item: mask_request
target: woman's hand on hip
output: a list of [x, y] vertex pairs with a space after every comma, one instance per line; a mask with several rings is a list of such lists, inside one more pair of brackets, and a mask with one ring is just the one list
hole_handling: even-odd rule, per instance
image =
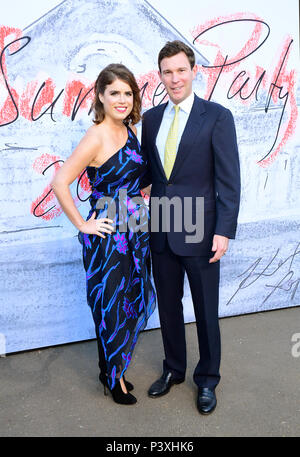
[[97, 235], [103, 238], [107, 238], [106, 237], [102, 232], [110, 234], [115, 230], [113, 226], [112, 227], [113, 220], [106, 218], [102, 218], [96, 219], [96, 212], [93, 212], [92, 216], [80, 226], [79, 230], [83, 233], [88, 234], [92, 234]]

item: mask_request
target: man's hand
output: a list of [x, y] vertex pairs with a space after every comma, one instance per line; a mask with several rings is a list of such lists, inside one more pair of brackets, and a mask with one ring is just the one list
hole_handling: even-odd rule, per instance
[[212, 251], [216, 252], [215, 253], [213, 257], [209, 260], [209, 263], [213, 263], [219, 260], [226, 252], [228, 248], [229, 240], [228, 238], [220, 235], [214, 235], [213, 240]]

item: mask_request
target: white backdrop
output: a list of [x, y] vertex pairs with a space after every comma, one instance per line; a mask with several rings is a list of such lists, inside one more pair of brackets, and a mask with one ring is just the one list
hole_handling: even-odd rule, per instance
[[[220, 308], [220, 317], [299, 305], [300, 251], [299, 221], [300, 217], [299, 155], [300, 147], [298, 106], [300, 101], [300, 91], [297, 85], [299, 66], [298, 1], [290, 0], [283, 5], [280, 0], [231, 0], [189, 1], [163, 0], [120, 0], [112, 3], [106, 0], [43, 0], [10, 0], [1, 11], [0, 41], [1, 61], [0, 90], [0, 199], [1, 203], [0, 222], [1, 282], [0, 301], [0, 343], [7, 353], [57, 344], [94, 338], [94, 326], [86, 301], [84, 272], [81, 260], [81, 247], [76, 238], [76, 231], [63, 214], [49, 186], [53, 174], [70, 154], [91, 123], [90, 105], [92, 84], [102, 67], [113, 62], [122, 62], [134, 71], [142, 91], [144, 110], [161, 102], [165, 95], [160, 86], [157, 71], [157, 54], [166, 41], [180, 38], [195, 48], [198, 70], [194, 91], [201, 97], [219, 102], [231, 110], [236, 120], [242, 175], [242, 198], [237, 239], [230, 244], [230, 251], [222, 262]], [[89, 187], [84, 174], [72, 185], [72, 193], [82, 216], [87, 215]], [[189, 288], [186, 283], [184, 302], [186, 323], [194, 320]], [[147, 328], [159, 327], [157, 310], [151, 318]]]

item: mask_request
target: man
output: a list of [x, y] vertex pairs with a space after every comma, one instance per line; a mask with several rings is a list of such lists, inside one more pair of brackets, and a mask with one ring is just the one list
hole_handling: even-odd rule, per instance
[[[151, 171], [151, 207], [152, 227], [158, 225], [152, 203], [163, 197], [170, 199], [176, 197], [182, 204], [182, 228], [178, 232], [178, 217], [171, 211], [168, 232], [164, 228], [166, 215], [160, 207], [159, 228], [151, 231], [150, 244], [152, 253], [153, 275], [157, 293], [159, 314], [165, 355], [162, 375], [148, 390], [149, 397], [158, 397], [167, 393], [173, 384], [179, 384], [185, 380], [186, 362], [186, 345], [182, 302], [185, 271], [189, 281], [196, 320], [200, 357], [194, 372], [194, 381], [198, 387], [197, 407], [201, 414], [208, 414], [214, 410], [216, 403], [215, 389], [220, 379], [220, 335], [218, 317], [219, 275], [220, 259], [228, 250], [228, 238], [235, 238], [240, 194], [240, 177], [238, 153], [234, 123], [231, 112], [219, 104], [201, 99], [193, 93], [192, 84], [197, 72], [194, 53], [186, 44], [176, 40], [165, 45], [159, 54], [158, 61], [160, 78], [169, 96], [169, 101], [147, 111], [144, 115], [142, 134], [142, 147], [147, 152]], [[197, 197], [204, 197], [204, 234], [199, 241], [196, 236], [188, 238], [191, 233], [186, 228], [186, 218], [191, 216], [198, 221]], [[184, 207], [192, 196], [192, 208], [185, 212]]]

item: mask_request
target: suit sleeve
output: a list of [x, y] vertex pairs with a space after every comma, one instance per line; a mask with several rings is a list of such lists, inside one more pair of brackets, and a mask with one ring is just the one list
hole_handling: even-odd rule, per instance
[[215, 234], [225, 236], [234, 240], [236, 231], [240, 200], [240, 171], [239, 158], [234, 120], [232, 114], [227, 108], [221, 111], [214, 127], [212, 138], [212, 142], [214, 154], [215, 178], [215, 187], [217, 195], [216, 202], [216, 221]]
[[142, 122], [141, 146], [141, 150], [144, 160], [146, 160], [147, 164], [146, 172], [142, 178], [141, 179], [141, 183], [140, 185], [141, 189], [146, 187], [151, 184], [152, 184], [151, 167], [149, 160], [149, 156], [147, 146], [146, 124], [145, 118], [144, 118]]

